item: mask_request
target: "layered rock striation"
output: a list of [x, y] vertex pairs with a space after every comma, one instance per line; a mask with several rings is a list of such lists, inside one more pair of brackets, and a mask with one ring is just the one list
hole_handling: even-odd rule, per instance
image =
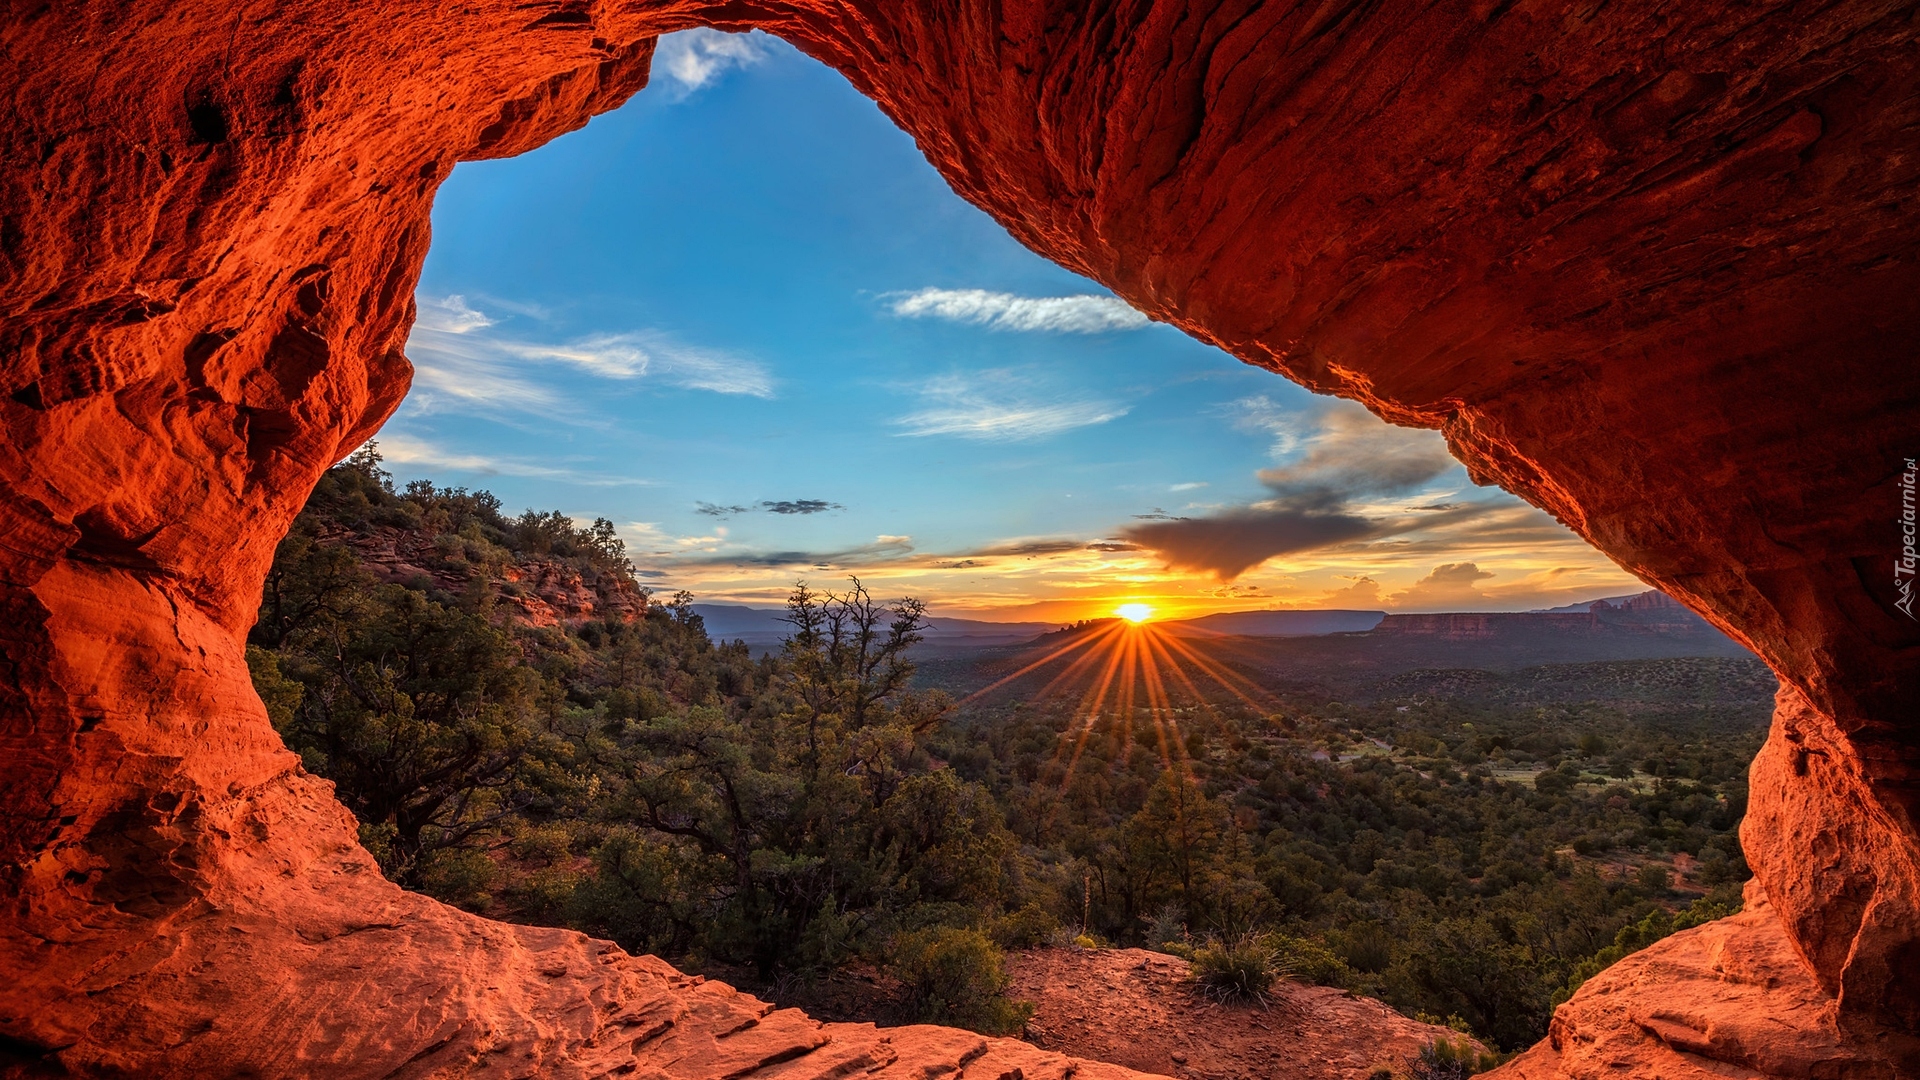
[[[190, 5], [164, 0], [19, 5], [0, 26], [0, 426], [0, 882], [0, 1050], [13, 1070], [105, 1075], [739, 1075], [781, 1068], [853, 1076], [886, 1051], [731, 1052], [643, 1038], [660, 1014], [692, 1026], [708, 991], [564, 934], [500, 927], [395, 891], [368, 869], [343, 812], [277, 741], [248, 683], [240, 645], [275, 545], [321, 472], [373, 432], [407, 392], [406, 337], [435, 188], [456, 161], [518, 154], [615, 106], [645, 85], [655, 35], [699, 24], [770, 30], [836, 67], [908, 131], [952, 185], [1037, 251], [1103, 282], [1147, 313], [1319, 391], [1358, 399], [1392, 422], [1442, 429], [1476, 478], [1519, 493], [1761, 654], [1785, 683], [1743, 836], [1766, 906], [1674, 939], [1571, 1001], [1527, 1075], [1599, 1075], [1632, 1039], [1673, 1058], [1615, 1058], [1632, 1073], [1820, 1075], [1821, 1037], [1911, 1074], [1920, 1015], [1920, 625], [1901, 606], [1901, 509], [1920, 450], [1919, 50], [1912, 2], [1773, 0], [1575, 7], [1506, 1], [1257, 4], [1250, 0], [502, 0]], [[902, 1068], [1025, 1076], [1057, 1067], [966, 1036], [889, 1034]], [[1643, 1010], [1687, 973], [1710, 989], [1682, 1021]], [[1777, 1006], [1778, 1030], [1731, 1028]], [[1762, 1054], [1764, 1038], [1817, 1050]]]

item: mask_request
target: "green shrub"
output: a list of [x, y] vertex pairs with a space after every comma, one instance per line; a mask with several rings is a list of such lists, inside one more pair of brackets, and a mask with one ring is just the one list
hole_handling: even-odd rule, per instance
[[1535, 777], [1534, 784], [1537, 791], [1544, 795], [1565, 795], [1575, 787], [1576, 778], [1557, 770], [1548, 770], [1540, 773]]
[[423, 858], [419, 874], [422, 892], [456, 906], [471, 908], [483, 907], [491, 900], [490, 891], [498, 872], [496, 864], [483, 852], [475, 850], [443, 849], [430, 852]]
[[1278, 967], [1291, 977], [1315, 985], [1349, 987], [1356, 981], [1356, 974], [1344, 959], [1318, 940], [1276, 933], [1270, 940], [1277, 954]]
[[1150, 948], [1165, 951], [1164, 946], [1169, 943], [1185, 943], [1188, 939], [1185, 914], [1177, 904], [1166, 904], [1154, 915], [1141, 917], [1146, 926], [1144, 936], [1146, 945]]
[[1336, 953], [1355, 971], [1377, 974], [1385, 970], [1393, 960], [1393, 941], [1383, 925], [1373, 921], [1361, 921], [1353, 924], [1337, 935], [1332, 935]]
[[1452, 1038], [1442, 1037], [1431, 1040], [1407, 1066], [1412, 1080], [1461, 1080], [1499, 1065], [1504, 1060], [1501, 1055], [1482, 1052], [1465, 1033]]
[[1648, 863], [1638, 868], [1635, 875], [1637, 883], [1644, 889], [1655, 895], [1663, 895], [1671, 888], [1672, 880], [1671, 873], [1665, 866], [1655, 863]]
[[796, 967], [803, 972], [827, 972], [853, 954], [857, 932], [853, 921], [830, 900], [824, 901], [812, 919], [807, 923], [796, 951]]
[[1046, 943], [1059, 928], [1059, 920], [1037, 903], [1029, 903], [992, 921], [990, 933], [996, 944], [1003, 948], [1012, 949], [1032, 948]]
[[986, 935], [976, 930], [936, 927], [896, 936], [891, 966], [894, 975], [908, 987], [916, 1019], [923, 1022], [962, 1027], [985, 1034], [1013, 1034], [1021, 1030], [1034, 1011], [1033, 1003], [1007, 1000], [1002, 953]]
[[584, 875], [555, 867], [547, 867], [534, 870], [509, 883], [503, 890], [504, 897], [524, 916], [546, 922], [561, 921], [574, 894], [582, 882]]
[[1195, 951], [1192, 960], [1192, 978], [1202, 993], [1222, 1003], [1249, 1003], [1268, 1004], [1268, 992], [1282, 974], [1277, 951], [1268, 941], [1257, 935], [1245, 934], [1228, 941], [1214, 941]]
[[573, 837], [564, 823], [526, 824], [515, 831], [508, 847], [515, 859], [544, 866], [552, 866], [563, 862], [570, 857]]

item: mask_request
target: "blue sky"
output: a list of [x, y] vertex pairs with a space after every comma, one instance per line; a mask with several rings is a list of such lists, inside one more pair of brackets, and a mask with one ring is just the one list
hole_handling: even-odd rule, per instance
[[1137, 598], [1174, 611], [1291, 606], [1517, 609], [1637, 590], [1636, 583], [1547, 517], [1496, 490], [1473, 488], [1435, 433], [1397, 430], [1143, 318], [1095, 284], [1036, 257], [949, 189], [898, 129], [836, 74], [772, 38], [697, 31], [664, 39], [652, 86], [624, 107], [519, 159], [461, 164], [440, 191], [409, 354], [417, 367], [413, 393], [378, 438], [395, 475], [494, 490], [508, 504], [613, 519], [651, 585], [694, 590], [704, 600], [776, 603], [797, 578], [832, 585], [857, 572], [880, 592], [924, 595], [943, 613], [994, 618], [1076, 618]]

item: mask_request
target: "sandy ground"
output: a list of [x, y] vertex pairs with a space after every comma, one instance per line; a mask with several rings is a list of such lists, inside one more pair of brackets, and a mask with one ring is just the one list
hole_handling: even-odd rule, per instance
[[[1219, 1005], [1193, 991], [1187, 962], [1171, 955], [1138, 949], [1044, 948], [1008, 954], [1009, 997], [1035, 1003], [1037, 1009], [1021, 1038], [1041, 1048], [1186, 1080], [1369, 1080], [1383, 1069], [1404, 1073], [1404, 1066], [1430, 1039], [1454, 1033], [1404, 1016], [1383, 1003], [1330, 988], [1287, 983], [1276, 985], [1269, 1008]], [[911, 1021], [901, 986], [887, 974], [870, 968], [844, 969], [822, 982], [759, 984], [746, 969], [712, 966], [702, 972], [784, 1006], [798, 1007], [823, 1020], [879, 1022], [884, 1027]]]
[[1145, 1071], [1198, 1080], [1366, 1080], [1380, 1070], [1402, 1065], [1434, 1037], [1453, 1033], [1406, 1017], [1382, 1003], [1330, 988], [1280, 983], [1269, 1008], [1218, 1005], [1192, 991], [1186, 962], [1169, 955], [1137, 949], [1102, 950], [1044, 949], [1010, 955], [1011, 997], [1036, 1002], [1037, 1008], [1024, 1037], [1037, 1046]]

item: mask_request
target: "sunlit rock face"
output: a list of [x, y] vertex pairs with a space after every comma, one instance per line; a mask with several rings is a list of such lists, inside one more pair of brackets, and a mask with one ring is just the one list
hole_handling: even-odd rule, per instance
[[[1830, 1075], [1806, 1046], [1845, 1045], [1864, 1075], [1913, 1073], [1920, 1016], [1920, 625], [1896, 605], [1903, 467], [1920, 452], [1919, 55], [1913, 6], [1890, 3], [1301, 3], [996, 0], [777, 3], [419, 2], [204, 5], [122, 0], [20, 8], [0, 28], [8, 70], [0, 161], [0, 701], [5, 918], [0, 925], [0, 1058], [17, 1070], [151, 1076], [591, 1075], [628, 1066], [669, 1076], [959, 1067], [1058, 1073], [1065, 1059], [925, 1028], [883, 1036], [786, 1018], [739, 1027], [758, 1007], [574, 935], [493, 925], [392, 888], [358, 848], [351, 819], [279, 744], [250, 688], [240, 646], [274, 547], [321, 471], [373, 431], [407, 391], [406, 335], [434, 190], [456, 161], [520, 153], [617, 105], [645, 83], [654, 34], [702, 23], [765, 27], [839, 69], [906, 128], [952, 184], [1039, 252], [1103, 281], [1144, 311], [1318, 390], [1358, 399], [1393, 422], [1441, 428], [1477, 477], [1521, 494], [1754, 648], [1786, 682], [1771, 740], [1756, 764], [1745, 842], [1766, 902], [1739, 919], [1678, 936], [1580, 994], [1518, 1069], [1525, 1075], [1685, 1075], [1729, 1061], [1772, 1075]], [[1662, 986], [1692, 987], [1687, 1019], [1661, 1018]], [[1752, 1050], [1778, 992], [1782, 1050]]]

